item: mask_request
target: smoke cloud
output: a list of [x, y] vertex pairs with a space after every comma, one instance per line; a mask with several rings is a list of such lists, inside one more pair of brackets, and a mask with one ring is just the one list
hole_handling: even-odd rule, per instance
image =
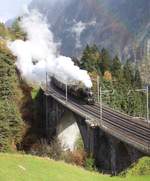
[[17, 58], [16, 64], [22, 75], [22, 76], [28, 83], [42, 85], [46, 83], [46, 72], [49, 78], [53, 76], [64, 83], [71, 84], [76, 84], [81, 82], [87, 87], [92, 87], [92, 82], [86, 70], [82, 70], [78, 67], [74, 65], [74, 63], [71, 58], [60, 55], [58, 51], [58, 44], [54, 40], [53, 35], [46, 21], [42, 15], [38, 11], [32, 10], [31, 12], [23, 16], [20, 23], [21, 28], [27, 33], [27, 40], [25, 41], [21, 40], [17, 40], [13, 42], [8, 42], [8, 46], [13, 53]]

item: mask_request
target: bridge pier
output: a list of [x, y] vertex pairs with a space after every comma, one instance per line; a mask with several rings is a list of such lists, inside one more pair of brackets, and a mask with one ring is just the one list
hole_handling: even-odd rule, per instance
[[66, 109], [60, 104], [51, 97], [49, 96], [45, 96], [45, 101], [46, 105], [45, 112], [45, 123], [44, 125], [46, 136], [50, 138], [56, 135], [56, 129], [59, 122], [64, 113], [65, 113]]
[[111, 161], [110, 159], [111, 165], [111, 169], [112, 175], [116, 175], [117, 171], [117, 161], [116, 163], [117, 159], [117, 145], [118, 141], [115, 141], [117, 140], [111, 137], [109, 139], [110, 149]]

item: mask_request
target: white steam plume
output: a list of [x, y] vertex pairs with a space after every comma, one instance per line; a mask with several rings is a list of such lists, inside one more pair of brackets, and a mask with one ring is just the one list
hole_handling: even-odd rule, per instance
[[57, 43], [54, 42], [52, 32], [50, 31], [45, 19], [43, 18], [41, 14], [36, 11], [32, 10], [29, 14], [24, 15], [20, 23], [21, 28], [27, 33], [27, 41], [18, 40], [8, 43], [8, 46], [15, 56], [17, 56], [17, 60], [16, 64], [21, 73], [23, 78], [25, 78], [28, 83], [42, 85], [46, 80], [46, 71], [50, 78], [53, 76], [61, 81], [68, 84], [75, 84], [81, 82], [87, 87], [92, 87], [92, 82], [86, 70], [82, 70], [78, 67], [74, 65], [74, 63], [71, 58], [59, 55], [57, 49]]

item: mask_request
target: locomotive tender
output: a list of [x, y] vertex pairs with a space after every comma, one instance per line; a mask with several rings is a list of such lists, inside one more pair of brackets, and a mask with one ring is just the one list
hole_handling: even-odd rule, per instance
[[[95, 101], [94, 98], [93, 92], [92, 92], [91, 88], [87, 88], [87, 87], [82, 84], [84, 83], [79, 82], [78, 85], [67, 85], [67, 88], [68, 94], [77, 99], [86, 103], [87, 104], [93, 105]], [[54, 77], [52, 77], [51, 80], [51, 84], [57, 88], [64, 92], [66, 91], [66, 84], [63, 83]]]

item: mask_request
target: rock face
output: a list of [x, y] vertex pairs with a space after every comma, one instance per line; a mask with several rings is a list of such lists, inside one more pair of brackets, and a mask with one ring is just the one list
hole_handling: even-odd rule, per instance
[[91, 44], [96, 43], [100, 49], [101, 48], [104, 47], [109, 49], [112, 55], [117, 54], [123, 59], [135, 56], [136, 53], [138, 59], [140, 59], [144, 51], [145, 41], [150, 38], [150, 1], [146, 0], [93, 0], [56, 0], [51, 1], [45, 0], [43, 4], [43, 0], [33, 0], [31, 4], [30, 3], [30, 8], [35, 8], [39, 10], [47, 17], [48, 21], [51, 25], [51, 28], [54, 33], [56, 40], [61, 40], [61, 53], [70, 56], [79, 56], [81, 52], [87, 44]]

